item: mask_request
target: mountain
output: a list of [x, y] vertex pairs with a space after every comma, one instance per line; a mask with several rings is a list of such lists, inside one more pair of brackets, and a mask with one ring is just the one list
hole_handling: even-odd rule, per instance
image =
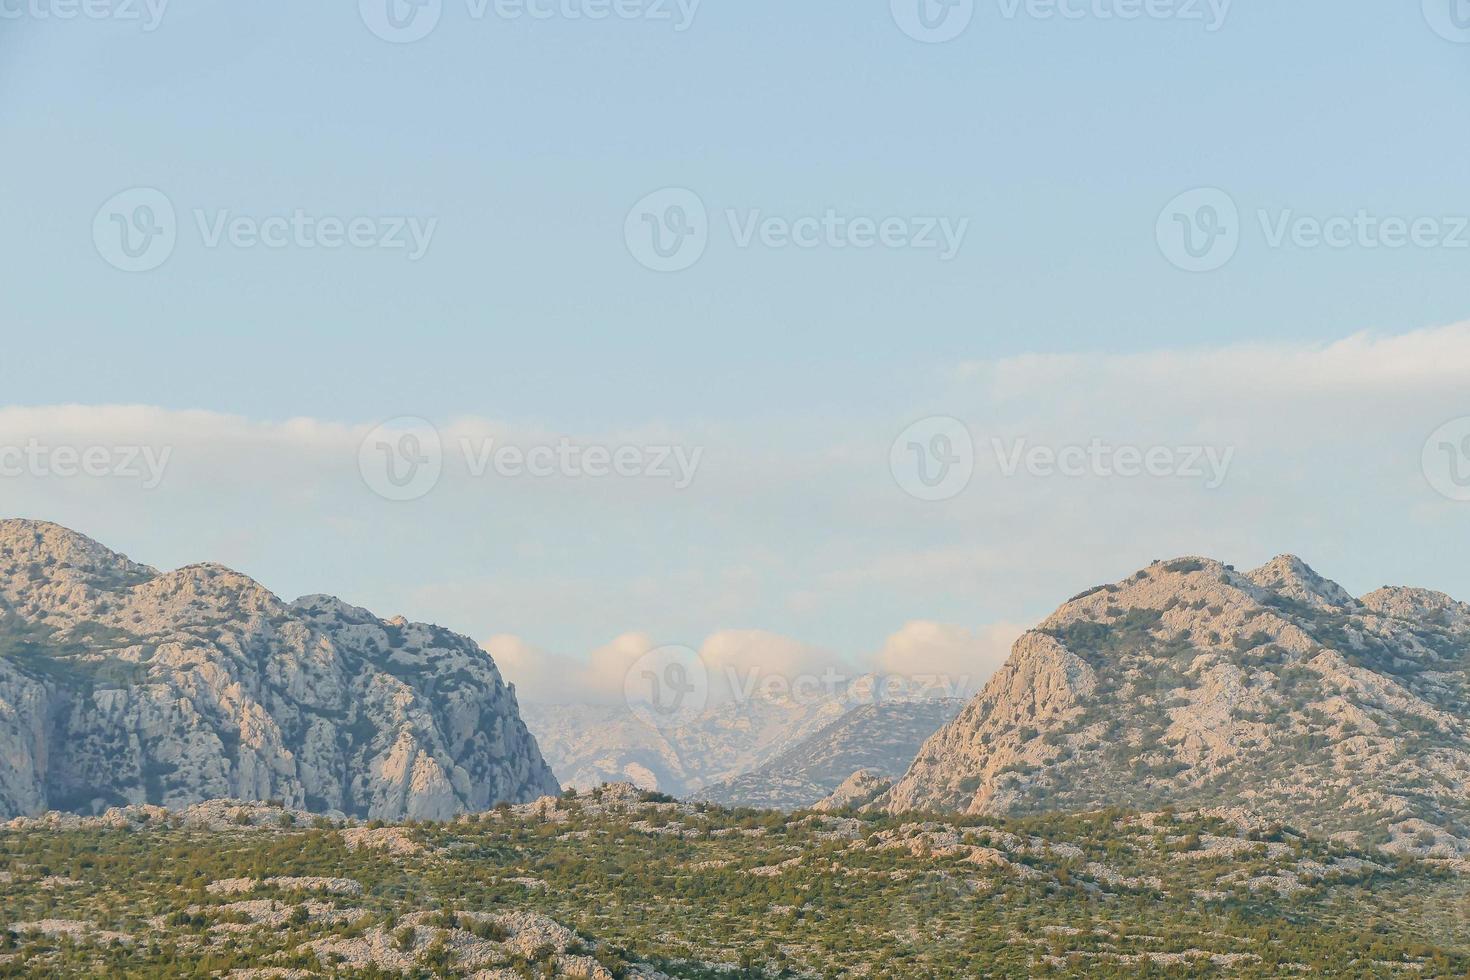
[[886, 699], [896, 702], [938, 698], [947, 692], [929, 682], [888, 675], [869, 674], [831, 683], [817, 692], [772, 694], [760, 689], [715, 703], [691, 723], [665, 728], [653, 727], [625, 705], [524, 705], [522, 709], [527, 724], [564, 786], [588, 790], [607, 782], [629, 781], [643, 788], [681, 797], [691, 796], [703, 788], [759, 768], [857, 707]]
[[845, 780], [829, 795], [816, 803], [810, 808], [818, 812], [831, 812], [849, 809], [863, 809], [876, 802], [891, 789], [894, 781], [867, 770], [860, 770], [855, 772]]
[[514, 691], [475, 642], [435, 626], [386, 619], [324, 595], [283, 602], [254, 581], [219, 565], [200, 564], [161, 574], [53, 523], [0, 520], [0, 815], [31, 814], [53, 809], [93, 812], [124, 802], [184, 805], [212, 798], [277, 799], [291, 806], [385, 819], [437, 818], [558, 792], [557, 782], [519, 716]]
[[589, 790], [606, 782], [628, 781], [646, 789], [684, 797], [704, 786], [755, 767], [842, 714], [845, 708], [839, 699], [825, 697], [810, 704], [756, 697], [712, 708], [694, 722], [665, 730], [650, 725], [624, 705], [526, 705], [523, 710], [526, 722], [565, 786]]
[[909, 768], [923, 743], [958, 714], [965, 702], [955, 699], [911, 701], [883, 701], [857, 706], [809, 737], [792, 746], [758, 768], [711, 785], [697, 794], [698, 798], [722, 805], [787, 810], [810, 806], [827, 797], [858, 770], [897, 779]]
[[890, 812], [930, 809], [997, 815], [1103, 808], [1228, 807], [1348, 840], [1449, 855], [1470, 850], [1470, 607], [1438, 592], [1387, 587], [1358, 600], [1290, 555], [1245, 574], [1211, 559], [1187, 558], [1152, 565], [1121, 582], [1094, 589], [1071, 600], [1017, 642], [1006, 665], [956, 719], [925, 743], [912, 767], [882, 801]]

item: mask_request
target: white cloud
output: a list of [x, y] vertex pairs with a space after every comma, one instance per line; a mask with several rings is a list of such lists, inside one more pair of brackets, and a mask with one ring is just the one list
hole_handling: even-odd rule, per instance
[[[914, 679], [935, 690], [966, 696], [973, 694], [1006, 659], [1011, 645], [1024, 629], [1011, 623], [998, 623], [974, 629], [934, 622], [912, 621], [887, 638], [878, 650], [852, 661], [790, 637], [759, 630], [726, 630], [709, 635], [696, 650], [708, 673], [712, 703], [719, 704], [738, 693], [753, 695], [769, 684], [777, 692], [791, 689], [800, 677], [818, 681], [821, 691], [869, 672]], [[495, 635], [483, 643], [523, 702], [547, 704], [618, 704], [623, 698], [627, 674], [642, 657], [660, 645], [648, 634], [631, 631], [579, 658], [547, 652], [514, 635]]]
[[922, 678], [935, 678], [946, 687], [969, 694], [976, 692], [1009, 658], [1011, 647], [1026, 628], [1012, 623], [995, 623], [972, 630], [961, 626], [925, 621], [912, 621], [889, 637], [873, 659], [873, 668], [881, 673]]
[[[1004, 644], [977, 623], [1038, 619], [1078, 590], [1123, 576], [1155, 559], [1202, 552], [1245, 566], [1290, 550], [1357, 590], [1396, 580], [1470, 595], [1470, 581], [1450, 542], [1462, 533], [1467, 507], [1437, 496], [1420, 470], [1424, 441], [1443, 421], [1470, 413], [1463, 376], [1470, 359], [1470, 324], [1391, 335], [1360, 334], [1328, 344], [1278, 343], [1139, 353], [1032, 355], [973, 363], [917, 386], [899, 378], [875, 405], [908, 404], [902, 415], [838, 415], [761, 424], [721, 420], [692, 431], [653, 425], [638, 431], [565, 433], [578, 443], [679, 442], [707, 447], [699, 479], [684, 492], [649, 480], [475, 479], [452, 454], [438, 487], [422, 500], [398, 505], [369, 493], [358, 470], [358, 444], [377, 421], [253, 420], [227, 414], [136, 406], [0, 407], [0, 448], [38, 439], [56, 445], [146, 445], [172, 448], [167, 478], [152, 492], [133, 480], [0, 479], [3, 513], [57, 520], [161, 568], [210, 558], [254, 574], [285, 597], [317, 591], [484, 637], [527, 698], [619, 699], [626, 666], [654, 641], [695, 643], [719, 670], [793, 672], [915, 665], [930, 673], [997, 659]], [[1235, 450], [1227, 481], [1215, 491], [1190, 480], [1003, 476], [991, 450], [994, 436], [1059, 447], [1099, 438], [1121, 445], [1203, 443]], [[978, 451], [974, 479], [959, 497], [932, 505], [906, 496], [889, 473], [890, 442], [925, 413], [957, 416], [970, 425]], [[440, 424], [446, 446], [467, 438], [526, 444], [561, 439], [554, 428], [463, 416]], [[733, 623], [768, 627], [768, 631], [722, 629]]]

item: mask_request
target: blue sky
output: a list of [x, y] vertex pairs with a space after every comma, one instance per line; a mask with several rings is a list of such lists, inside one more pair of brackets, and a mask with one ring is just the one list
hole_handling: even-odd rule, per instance
[[[284, 593], [324, 589], [483, 635], [508, 632], [573, 656], [630, 629], [686, 643], [722, 629], [767, 629], [858, 657], [914, 619], [980, 627], [1033, 619], [1099, 577], [1125, 574], [1167, 547], [1247, 560], [1298, 549], [1356, 589], [1396, 575], [1470, 595], [1461, 555], [1467, 512], [1425, 491], [1416, 461], [1429, 430], [1470, 410], [1434, 367], [1465, 352], [1460, 335], [1431, 330], [1468, 319], [1470, 249], [1271, 246], [1262, 216], [1433, 219], [1446, 238], [1470, 204], [1463, 163], [1470, 155], [1470, 47], [1435, 33], [1433, 4], [1232, 3], [1217, 31], [1192, 18], [1104, 19], [1112, 0], [1073, 2], [1079, 19], [1043, 18], [981, 0], [965, 33], [942, 45], [906, 37], [887, 2], [802, 5], [704, 0], [685, 31], [659, 19], [472, 18], [464, 0], [445, 0], [438, 28], [418, 43], [390, 44], [369, 32], [355, 4], [174, 2], [151, 32], [135, 21], [38, 18], [58, 0], [29, 0], [0, 22], [0, 132], [5, 406], [102, 406], [63, 425], [68, 438], [156, 438], [178, 446], [174, 477], [157, 490], [29, 477], [8, 480], [9, 510], [63, 520], [159, 565], [212, 557], [240, 565]], [[276, 449], [289, 419], [309, 419], [351, 449], [366, 427], [402, 415], [493, 423], [500, 431], [703, 444], [707, 478], [671, 498], [664, 489], [441, 486], [425, 501], [390, 507]], [[907, 424], [934, 413], [963, 418], [983, 446], [989, 434], [1181, 444], [1227, 430], [1238, 460], [1225, 492], [1057, 480], [925, 505], [893, 490], [887, 447]], [[1222, 380], [1216, 401], [1127, 360], [1187, 350], [1206, 371], [1215, 351], [1251, 349], [1262, 367], [1302, 357], [1307, 372], [1343, 370], [1324, 350], [1362, 332], [1411, 338], [1412, 384], [1357, 378], [1310, 400], [1273, 390], [1279, 426], [1256, 426]], [[429, 250], [207, 247], [194, 212], [260, 219], [293, 213], [435, 220]], [[965, 220], [964, 244], [951, 260], [919, 248], [740, 248], [726, 211], [790, 221], [831, 210], [846, 217]], [[93, 240], [93, 219], [110, 197], [135, 186], [162, 190], [178, 214], [178, 243], [159, 269], [131, 274], [108, 265]], [[630, 209], [647, 193], [689, 188], [709, 210], [709, 246], [692, 269], [660, 274], [640, 265], [623, 236]], [[1238, 252], [1214, 272], [1182, 272], [1162, 252], [1155, 229], [1166, 203], [1191, 188], [1220, 188], [1240, 211]], [[1000, 398], [994, 386], [1032, 354], [1089, 365], [1056, 389]], [[214, 483], [186, 460], [195, 443], [232, 448]], [[1080, 509], [1097, 508], [1088, 541], [1050, 537]], [[1294, 411], [1316, 420], [1290, 451], [1274, 442]], [[62, 422], [11, 412], [10, 439]], [[105, 408], [120, 404], [165, 410], [142, 419]], [[1367, 433], [1356, 443], [1331, 429], [1333, 417]], [[916, 579], [859, 569], [931, 567]], [[1083, 383], [1099, 371], [1121, 387]]]

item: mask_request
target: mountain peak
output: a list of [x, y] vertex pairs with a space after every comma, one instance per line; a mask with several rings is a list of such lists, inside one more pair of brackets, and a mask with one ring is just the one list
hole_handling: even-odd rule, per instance
[[129, 803], [177, 806], [212, 798], [277, 799], [317, 812], [332, 810], [373, 818], [439, 818], [557, 792], [557, 784], [492, 660], [470, 639], [439, 630], [398, 628], [334, 599], [287, 606], [249, 577], [213, 562], [191, 565], [163, 574], [131, 562], [82, 535], [46, 522], [3, 521], [0, 535], [0, 818], [52, 808], [88, 812]]
[[1470, 682], [1462, 668], [1470, 652], [1470, 606], [1426, 590], [1382, 589], [1360, 602], [1295, 556], [1285, 554], [1244, 575], [1207, 558], [1160, 561], [1120, 582], [1075, 596], [1015, 644], [1009, 661], [955, 720], [925, 743], [909, 770], [881, 801], [889, 812], [958, 809], [976, 813], [1013, 815], [1060, 809], [1195, 807], [1245, 803], [1260, 817], [1413, 851], [1420, 824], [1432, 825], [1470, 854], [1470, 778], [1461, 760], [1470, 756]]
[[1357, 600], [1339, 585], [1320, 575], [1305, 562], [1295, 555], [1283, 554], [1246, 575], [1254, 584], [1284, 597], [1317, 609], [1346, 609], [1358, 605]]

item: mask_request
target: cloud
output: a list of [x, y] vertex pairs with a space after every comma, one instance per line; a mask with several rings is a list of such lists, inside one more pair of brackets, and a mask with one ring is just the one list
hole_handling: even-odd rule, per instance
[[[1301, 554], [1356, 592], [1395, 580], [1470, 596], [1470, 574], [1443, 543], [1462, 531], [1467, 506], [1438, 496], [1423, 473], [1425, 441], [1447, 420], [1470, 414], [1462, 377], [1470, 357], [1470, 323], [1393, 335], [1357, 334], [1331, 343], [1266, 343], [1132, 353], [1059, 353], [1000, 358], [899, 378], [866, 408], [780, 422], [719, 419], [692, 428], [663, 425], [601, 433], [467, 416], [437, 421], [448, 453], [441, 481], [425, 498], [401, 504], [371, 493], [358, 469], [358, 445], [379, 420], [255, 420], [229, 414], [132, 405], [0, 408], [0, 450], [37, 439], [52, 445], [148, 446], [173, 450], [161, 485], [149, 491], [139, 479], [0, 478], [4, 514], [58, 520], [159, 568], [213, 559], [248, 572], [285, 597], [327, 591], [357, 604], [483, 636], [525, 697], [617, 701], [628, 665], [656, 641], [694, 644], [723, 675], [901, 667], [939, 673], [997, 660], [1005, 644], [974, 624], [1036, 621], [1070, 594], [1124, 576], [1155, 559], [1202, 552], [1245, 567], [1287, 551]], [[697, 481], [681, 492], [665, 481], [475, 477], [455, 448], [465, 439], [517, 445], [556, 443], [564, 437], [580, 444], [679, 443], [706, 448]], [[1005, 474], [995, 447], [1083, 447], [1096, 438], [1116, 446], [1208, 446], [1234, 451], [1223, 486], [1192, 479]], [[928, 414], [959, 417], [974, 434], [975, 474], [963, 491], [949, 501], [923, 502], [906, 495], [889, 468], [893, 439]]]
[[[973, 629], [935, 622], [913, 621], [888, 637], [877, 651], [851, 660], [793, 638], [761, 630], [727, 630], [708, 635], [696, 650], [709, 676], [711, 704], [720, 704], [738, 695], [750, 696], [771, 684], [776, 691], [789, 690], [800, 677], [817, 680], [821, 691], [870, 672], [918, 680], [925, 687], [963, 697], [973, 694], [1005, 661], [1022, 628], [1005, 622]], [[617, 704], [623, 701], [626, 679], [644, 655], [660, 646], [648, 633], [628, 632], [578, 658], [545, 651], [517, 636], [501, 634], [482, 642], [507, 680], [515, 684], [522, 702], [545, 704]]]
[[1007, 660], [1012, 646], [1026, 628], [1012, 623], [995, 623], [975, 629], [928, 621], [912, 621], [890, 636], [872, 659], [873, 668], [881, 673], [920, 678], [934, 678], [938, 683], [967, 695], [975, 693]]

